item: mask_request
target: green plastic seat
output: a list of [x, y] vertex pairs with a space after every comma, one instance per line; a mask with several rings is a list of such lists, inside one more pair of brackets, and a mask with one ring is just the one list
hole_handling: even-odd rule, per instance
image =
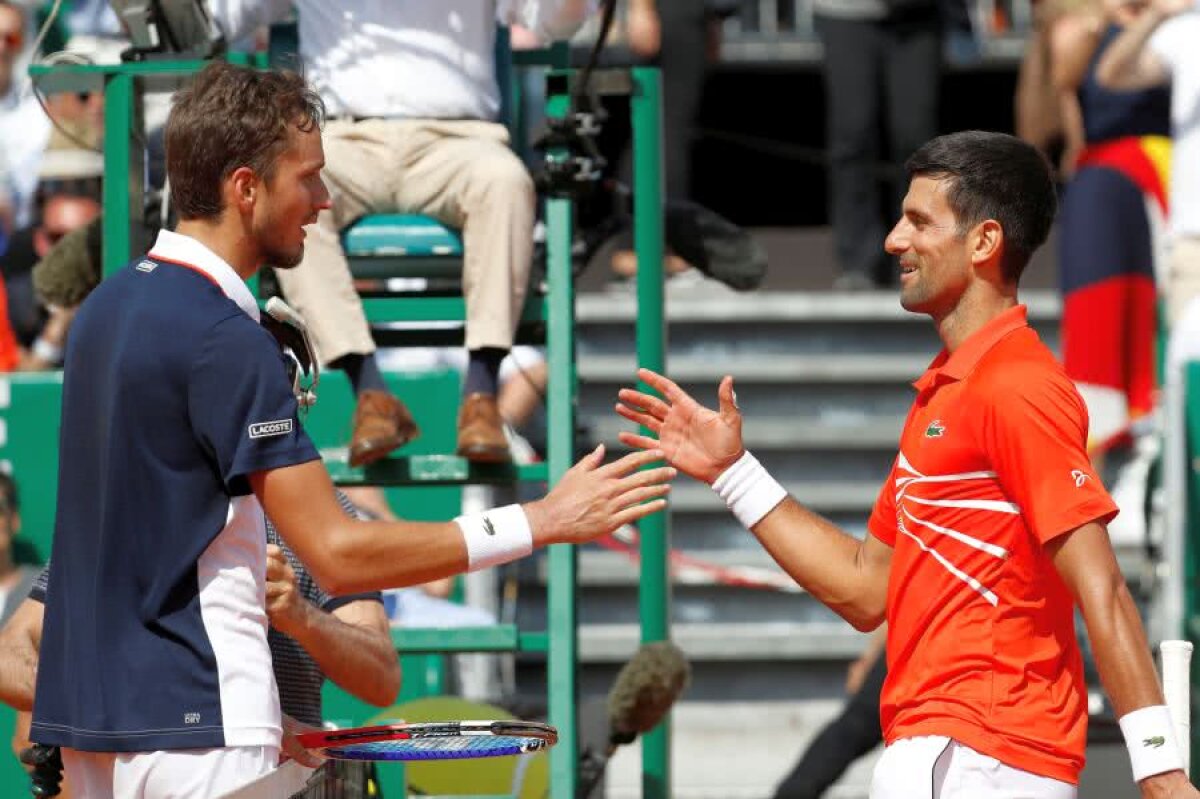
[[462, 258], [463, 246], [460, 232], [445, 225], [433, 218], [414, 214], [376, 214], [366, 216], [353, 223], [342, 232], [343, 246], [348, 257], [355, 258], [397, 256]]

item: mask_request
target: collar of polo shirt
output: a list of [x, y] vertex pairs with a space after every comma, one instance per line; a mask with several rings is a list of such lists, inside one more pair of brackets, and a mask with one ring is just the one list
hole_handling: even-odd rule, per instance
[[176, 263], [200, 271], [212, 279], [225, 294], [256, 322], [260, 321], [260, 311], [256, 301], [246, 284], [233, 268], [210, 249], [196, 239], [170, 231], [161, 230], [148, 258]]

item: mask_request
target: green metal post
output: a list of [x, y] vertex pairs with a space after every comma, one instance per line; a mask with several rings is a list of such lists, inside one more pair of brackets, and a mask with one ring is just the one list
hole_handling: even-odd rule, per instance
[[[634, 154], [634, 244], [637, 257], [637, 309], [636, 332], [638, 365], [660, 373], [665, 370], [667, 336], [664, 309], [664, 258], [661, 95], [661, 76], [658, 68], [637, 68], [633, 70], [633, 91], [631, 102]], [[665, 640], [669, 637], [670, 609], [670, 587], [667, 559], [669, 536], [669, 516], [659, 512], [640, 523], [641, 559], [639, 605], [642, 642]], [[670, 796], [670, 716], [642, 740], [642, 782], [644, 799], [664, 799]]]
[[[1184, 638], [1195, 643], [1200, 639], [1200, 561], [1200, 549], [1192, 539], [1191, 533], [1200, 529], [1200, 363], [1190, 362], [1184, 368], [1183, 417], [1185, 421], [1185, 462], [1186, 474], [1184, 562]], [[1200, 655], [1193, 656], [1191, 676], [1193, 706], [1200, 683]], [[1192, 766], [1191, 773], [1196, 776], [1200, 757], [1200, 742], [1194, 734], [1189, 745]], [[1172, 630], [1168, 637], [1178, 634]]]
[[[572, 203], [566, 199], [551, 198], [546, 201], [548, 276], [549, 292], [547, 313], [548, 401], [548, 478], [553, 485], [572, 464], [576, 395], [574, 290], [571, 265]], [[577, 790], [579, 750], [577, 708], [578, 691], [577, 680], [578, 647], [577, 626], [577, 551], [574, 545], [554, 545], [549, 552], [550, 575], [548, 593], [548, 643], [549, 711], [551, 723], [558, 728], [559, 742], [551, 751], [551, 796], [555, 799], [574, 799]], [[569, 113], [569, 96], [552, 92], [547, 98], [547, 114], [560, 117]]]
[[133, 123], [135, 99], [135, 78], [133, 74], [115, 74], [108, 77], [105, 94], [105, 156], [103, 188], [103, 206], [104, 210], [103, 229], [102, 272], [107, 277], [131, 259], [132, 180], [131, 167], [132, 147], [130, 134]]

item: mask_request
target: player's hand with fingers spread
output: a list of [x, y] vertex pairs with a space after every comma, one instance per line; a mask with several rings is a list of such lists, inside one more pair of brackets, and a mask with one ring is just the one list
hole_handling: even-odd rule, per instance
[[282, 633], [295, 637], [294, 632], [306, 624], [310, 605], [302, 596], [298, 587], [295, 573], [283, 552], [277, 545], [267, 544], [266, 575], [266, 608], [270, 625]]
[[658, 438], [623, 431], [619, 436], [622, 443], [635, 448], [661, 450], [670, 464], [694, 478], [710, 484], [736, 461], [744, 451], [742, 436], [742, 417], [736, 404], [732, 377], [726, 375], [718, 389], [719, 411], [714, 411], [701, 405], [674, 382], [663, 376], [646, 369], [640, 369], [637, 377], [662, 394], [662, 399], [633, 389], [621, 389], [616, 410], [620, 415], [651, 430]]
[[664, 508], [670, 480], [676, 475], [675, 469], [668, 467], [638, 470], [662, 459], [663, 453], [653, 449], [629, 454], [611, 463], [603, 464], [605, 449], [602, 444], [567, 471], [544, 499], [523, 506], [537, 546], [553, 543], [581, 543], [597, 538]]

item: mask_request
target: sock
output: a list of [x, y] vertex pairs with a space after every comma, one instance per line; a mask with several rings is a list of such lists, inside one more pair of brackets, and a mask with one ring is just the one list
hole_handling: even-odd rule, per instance
[[374, 353], [350, 353], [330, 362], [329, 366], [344, 371], [347, 375], [351, 383], [356, 396], [367, 390], [371, 389], [384, 391], [388, 390], [382, 374], [379, 369]]
[[469, 351], [467, 369], [463, 389], [464, 396], [476, 393], [482, 393], [494, 396], [498, 393], [498, 375], [501, 362], [508, 355], [508, 350], [499, 348], [487, 347]]

